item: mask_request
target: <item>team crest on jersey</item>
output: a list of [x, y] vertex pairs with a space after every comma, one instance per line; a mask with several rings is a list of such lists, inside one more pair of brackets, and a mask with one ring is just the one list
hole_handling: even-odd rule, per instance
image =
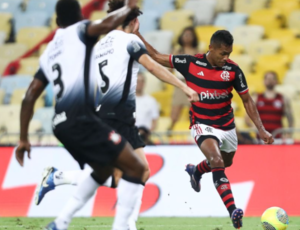
[[276, 107], [278, 109], [282, 108], [283, 105], [281, 101], [279, 100], [274, 101], [274, 105], [273, 103], [274, 107]]
[[116, 146], [117, 145], [121, 142], [121, 136], [113, 131], [109, 134], [109, 140], [113, 142]]
[[223, 80], [226, 81], [230, 81], [230, 73], [227, 71], [223, 71], [221, 75], [220, 75]]

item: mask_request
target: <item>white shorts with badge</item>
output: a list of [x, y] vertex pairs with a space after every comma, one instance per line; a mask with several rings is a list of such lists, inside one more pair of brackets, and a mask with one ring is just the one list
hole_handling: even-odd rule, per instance
[[219, 141], [219, 146], [221, 151], [228, 152], [226, 153], [234, 152], [237, 150], [237, 146], [238, 142], [237, 140], [236, 129], [234, 129], [226, 131], [214, 128], [213, 127], [202, 124], [196, 124], [191, 127], [191, 134], [197, 144], [198, 139], [202, 136], [212, 136], [216, 137]]

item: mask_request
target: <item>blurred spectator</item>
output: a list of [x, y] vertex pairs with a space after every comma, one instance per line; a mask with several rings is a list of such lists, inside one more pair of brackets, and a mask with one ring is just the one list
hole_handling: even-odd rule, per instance
[[[270, 71], [265, 74], [264, 79], [264, 83], [266, 90], [262, 94], [258, 94], [257, 96], [253, 98], [256, 102], [257, 107], [262, 121], [267, 131], [271, 133], [276, 130], [283, 127], [282, 122], [282, 117], [286, 116], [288, 123], [289, 128], [294, 126], [294, 120], [290, 103], [290, 101], [283, 95], [275, 91], [275, 87], [278, 83], [278, 77], [276, 73], [272, 71]], [[247, 116], [246, 121], [247, 125], [251, 127], [254, 125]], [[274, 138], [279, 138], [282, 136], [278, 135]]]
[[[178, 39], [179, 48], [175, 49], [173, 53], [174, 53], [174, 55], [180, 54], [184, 54], [193, 55], [199, 53], [198, 46], [198, 38], [195, 31], [193, 27], [186, 27], [181, 34]], [[180, 89], [176, 88], [175, 87], [172, 100], [172, 104], [171, 117], [172, 122], [170, 128], [168, 129], [172, 130], [174, 127], [180, 116], [182, 109], [186, 106], [190, 107], [190, 104], [186, 96]], [[183, 76], [177, 71], [175, 73], [178, 78], [185, 82], [185, 80]]]
[[156, 127], [157, 123], [157, 119], [159, 118], [159, 109], [158, 105], [156, 101], [152, 96], [144, 94], [145, 76], [141, 73], [139, 73], [138, 76], [137, 80], [136, 95], [136, 126], [139, 127], [143, 127], [149, 130], [149, 132], [153, 131]]

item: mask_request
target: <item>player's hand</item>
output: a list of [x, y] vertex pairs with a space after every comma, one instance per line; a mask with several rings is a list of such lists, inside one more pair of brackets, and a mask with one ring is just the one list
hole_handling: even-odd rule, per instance
[[187, 95], [188, 99], [191, 103], [196, 102], [200, 101], [199, 100], [199, 94], [195, 91], [192, 89], [188, 87], [185, 87], [184, 90], [185, 94]]
[[29, 142], [27, 141], [20, 141], [15, 153], [16, 154], [16, 158], [18, 162], [22, 167], [24, 163], [24, 155], [26, 151], [28, 154], [28, 158], [31, 159], [30, 150], [31, 152], [31, 146]]
[[126, 5], [130, 8], [132, 9], [136, 7], [138, 2], [138, 0], [126, 0]]
[[138, 17], [137, 19], [136, 17], [135, 22], [133, 30], [133, 32], [135, 35], [138, 31], [139, 32], [140, 23], [139, 22]]
[[259, 134], [261, 138], [264, 142], [266, 144], [272, 144], [274, 141], [273, 137], [269, 132], [264, 129], [263, 129], [259, 131]]

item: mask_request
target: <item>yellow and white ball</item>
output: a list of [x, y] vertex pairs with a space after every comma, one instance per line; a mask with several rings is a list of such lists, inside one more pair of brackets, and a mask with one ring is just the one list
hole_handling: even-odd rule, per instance
[[264, 212], [261, 218], [261, 222], [264, 230], [286, 230], [288, 226], [289, 222], [288, 216], [286, 212], [282, 209], [278, 207], [271, 207]]

